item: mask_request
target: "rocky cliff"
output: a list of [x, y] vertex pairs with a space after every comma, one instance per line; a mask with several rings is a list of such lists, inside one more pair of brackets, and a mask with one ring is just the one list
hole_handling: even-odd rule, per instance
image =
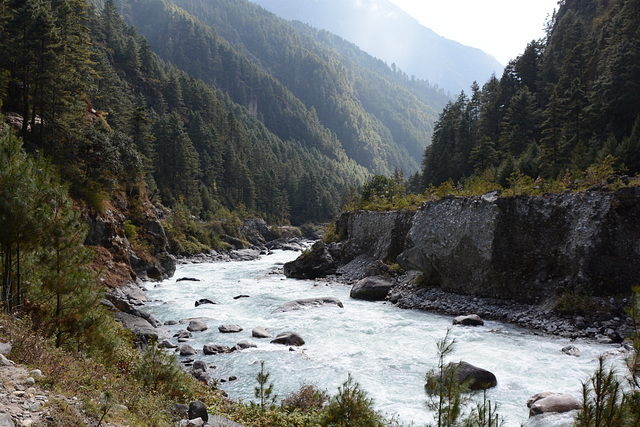
[[376, 261], [396, 262], [406, 270], [415, 270], [421, 274], [419, 281], [422, 288], [438, 288], [447, 292], [482, 297], [507, 299], [524, 303], [541, 303], [549, 301], [566, 292], [597, 296], [629, 294], [631, 287], [640, 283], [640, 188], [631, 187], [612, 192], [595, 191], [537, 196], [498, 197], [497, 193], [478, 197], [448, 197], [442, 200], [424, 203], [417, 212], [350, 212], [342, 214], [336, 221], [337, 233], [345, 239], [327, 251], [337, 255], [339, 270], [353, 280], [366, 275], [367, 266]]

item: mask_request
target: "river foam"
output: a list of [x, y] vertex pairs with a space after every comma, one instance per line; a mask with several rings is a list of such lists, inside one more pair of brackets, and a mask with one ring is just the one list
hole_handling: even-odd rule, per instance
[[[449, 327], [457, 349], [448, 361], [463, 360], [493, 372], [498, 380], [498, 386], [488, 392], [488, 398], [499, 404], [499, 412], [506, 420], [506, 425], [537, 425], [528, 420], [527, 399], [534, 394], [546, 391], [568, 393], [580, 399], [581, 385], [594, 371], [600, 354], [616, 347], [537, 335], [510, 325], [488, 321], [481, 327], [452, 327], [452, 316], [441, 316], [415, 310], [402, 310], [388, 303], [354, 300], [349, 297], [350, 288], [342, 284], [314, 281], [288, 279], [277, 271], [277, 266], [296, 257], [297, 253], [277, 251], [256, 261], [178, 265], [174, 278], [159, 283], [147, 292], [149, 300], [146, 310], [161, 321], [203, 317], [210, 329], [194, 334], [190, 345], [199, 351], [198, 358], [218, 367], [211, 372], [214, 378], [238, 377], [236, 381], [219, 385], [234, 399], [252, 400], [260, 360], [264, 360], [276, 393], [282, 398], [304, 384], [313, 384], [334, 394], [350, 373], [375, 401], [375, 407], [389, 415], [395, 414], [403, 424], [423, 425], [433, 419], [425, 407], [424, 374], [437, 365], [436, 342], [443, 338]], [[279, 332], [292, 330], [300, 333], [306, 341], [305, 345], [292, 351], [288, 347], [251, 337], [251, 330], [258, 326], [264, 327], [275, 336]], [[345, 308], [331, 306], [271, 314], [281, 304], [296, 299], [327, 296], [339, 298]], [[201, 353], [203, 344], [216, 343], [231, 347], [241, 340], [253, 341], [258, 347], [229, 354], [206, 356]], [[240, 324], [245, 330], [236, 334], [221, 334], [217, 327], [224, 324]], [[569, 344], [580, 348], [581, 357], [568, 356], [560, 350]], [[544, 420], [544, 425], [567, 425], [567, 416]], [[195, 301], [207, 297], [220, 303], [195, 307]], [[185, 323], [169, 327], [174, 332], [185, 329]], [[183, 277], [193, 277], [200, 281], [176, 281]], [[248, 298], [233, 298], [247, 294]]]

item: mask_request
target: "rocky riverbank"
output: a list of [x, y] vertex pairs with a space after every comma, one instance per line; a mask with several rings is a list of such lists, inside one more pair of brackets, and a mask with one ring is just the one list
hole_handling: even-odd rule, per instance
[[[539, 331], [571, 338], [586, 337], [614, 343], [620, 342], [632, 332], [632, 324], [625, 312], [633, 285], [638, 285], [638, 266], [640, 262], [640, 188], [624, 188], [617, 191], [593, 191], [577, 194], [569, 193], [556, 195], [501, 197], [496, 193], [475, 197], [448, 197], [442, 200], [426, 203], [416, 212], [401, 211], [381, 212], [346, 212], [335, 220], [336, 235], [343, 237], [339, 243], [317, 243], [310, 252], [283, 267], [287, 277], [313, 279], [321, 276], [353, 285], [365, 277], [378, 276], [389, 282], [389, 292], [383, 297], [403, 308], [412, 308], [453, 315], [475, 313], [487, 318], [504, 321]], [[400, 269], [410, 273], [398, 276]]]

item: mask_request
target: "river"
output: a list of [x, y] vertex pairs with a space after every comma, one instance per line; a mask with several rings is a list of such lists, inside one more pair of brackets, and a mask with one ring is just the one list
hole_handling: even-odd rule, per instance
[[[149, 282], [147, 295], [150, 301], [144, 308], [160, 321], [203, 318], [210, 329], [194, 334], [190, 345], [200, 352], [196, 357], [218, 367], [211, 372], [214, 378], [238, 377], [236, 381], [221, 383], [221, 387], [234, 399], [253, 400], [260, 360], [264, 361], [275, 391], [281, 399], [304, 384], [312, 384], [334, 395], [350, 373], [375, 402], [375, 408], [389, 415], [394, 415], [405, 425], [423, 425], [433, 420], [425, 405], [424, 374], [437, 365], [436, 342], [443, 338], [448, 328], [456, 341], [455, 352], [447, 361], [463, 360], [493, 372], [498, 380], [498, 386], [488, 392], [488, 399], [499, 404], [498, 412], [505, 418], [506, 426], [567, 425], [571, 422], [566, 415], [531, 423], [528, 419], [527, 399], [537, 393], [547, 391], [568, 393], [580, 399], [582, 382], [596, 369], [598, 354], [616, 349], [612, 346], [537, 335], [511, 325], [488, 321], [481, 327], [452, 327], [452, 317], [411, 310], [402, 310], [388, 303], [354, 300], [349, 297], [350, 287], [324, 281], [292, 280], [277, 272], [277, 267], [299, 255], [293, 252], [276, 251], [255, 261], [179, 265], [173, 278], [154, 285]], [[284, 303], [295, 299], [327, 296], [336, 297], [343, 302], [344, 308], [331, 306], [274, 314], [273, 310]], [[292, 352], [288, 347], [251, 337], [251, 330], [260, 325], [274, 335], [284, 331], [298, 331], [307, 342]], [[258, 347], [223, 355], [202, 355], [202, 345], [210, 343], [232, 346], [243, 340], [252, 340]], [[218, 325], [237, 324], [245, 328], [239, 334], [223, 334], [218, 331]], [[568, 356], [560, 350], [569, 344], [579, 347], [581, 357]], [[195, 300], [209, 298], [220, 303], [195, 306]], [[186, 323], [170, 326], [172, 332], [186, 329]], [[183, 277], [196, 278], [200, 281], [176, 281]], [[247, 294], [248, 298], [233, 298]]]

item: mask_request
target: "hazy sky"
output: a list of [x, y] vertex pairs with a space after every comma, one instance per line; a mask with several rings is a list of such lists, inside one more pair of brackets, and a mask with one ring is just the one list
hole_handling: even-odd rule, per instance
[[557, 0], [393, 0], [389, 0], [414, 17], [424, 26], [431, 29], [440, 35], [466, 45], [476, 47], [492, 55], [504, 65], [519, 55], [530, 41], [542, 37], [545, 20], [557, 6]]

